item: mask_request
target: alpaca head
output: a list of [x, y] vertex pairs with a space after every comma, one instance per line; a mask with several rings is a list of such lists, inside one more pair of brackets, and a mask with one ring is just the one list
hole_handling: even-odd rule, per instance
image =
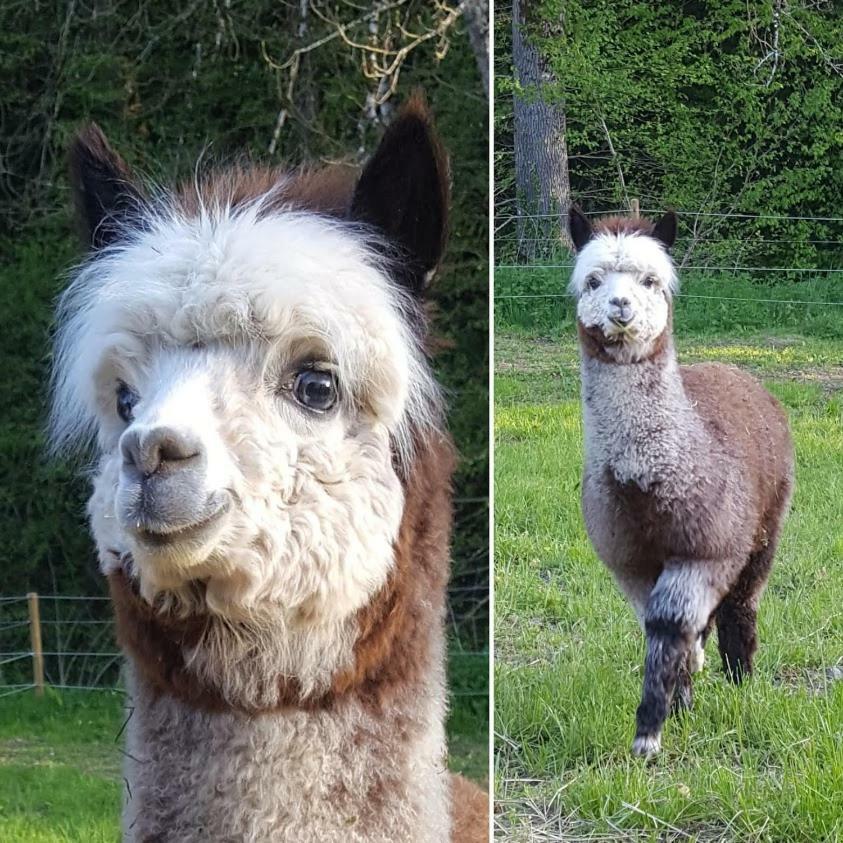
[[609, 356], [623, 362], [647, 358], [656, 340], [669, 328], [672, 296], [677, 286], [675, 268], [667, 251], [675, 240], [676, 216], [670, 211], [655, 224], [650, 221], [618, 217], [601, 220], [593, 226], [575, 206], [569, 212], [570, 231], [577, 255], [569, 289], [577, 300], [577, 315], [582, 328], [597, 340]]
[[93, 252], [60, 300], [51, 430], [56, 449], [94, 445], [96, 456], [89, 514], [103, 571], [126, 568], [146, 600], [189, 607], [200, 598], [212, 612], [227, 618], [255, 617], [265, 609], [306, 625], [339, 621], [366, 603], [388, 577], [403, 507], [402, 474], [412, 457], [413, 444], [441, 424], [440, 400], [424, 351], [423, 291], [442, 254], [447, 206], [447, 167], [424, 105], [414, 99], [392, 125], [356, 183], [327, 200], [324, 195], [336, 178], [313, 173], [219, 172], [182, 190], [148, 195], [95, 126], [80, 133], [71, 152], [73, 187]]

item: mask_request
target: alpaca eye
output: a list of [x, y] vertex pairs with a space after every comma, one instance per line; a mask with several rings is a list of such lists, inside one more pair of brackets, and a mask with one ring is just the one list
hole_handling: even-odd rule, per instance
[[595, 290], [601, 286], [601, 279], [595, 275], [590, 275], [586, 281], [586, 285], [589, 290]]
[[655, 286], [657, 282], [656, 278], [653, 276], [646, 276], [642, 282], [645, 288], [651, 288]]
[[293, 392], [297, 401], [308, 409], [318, 412], [326, 412], [335, 406], [338, 396], [338, 391], [335, 376], [331, 371], [308, 369], [297, 373], [293, 386]]
[[116, 392], [116, 405], [118, 414], [122, 420], [128, 424], [133, 420], [133, 410], [139, 399], [138, 395], [124, 382], [119, 381]]

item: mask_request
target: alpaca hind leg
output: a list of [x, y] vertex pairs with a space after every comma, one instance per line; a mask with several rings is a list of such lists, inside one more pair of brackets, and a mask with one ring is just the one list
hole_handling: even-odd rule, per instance
[[750, 555], [749, 561], [737, 580], [716, 611], [718, 643], [724, 670], [728, 678], [736, 684], [752, 673], [754, 655], [757, 649], [757, 608], [771, 568], [774, 551], [773, 543], [769, 543], [766, 547]]
[[780, 482], [775, 503], [763, 520], [760, 532], [756, 539], [758, 548], [752, 552], [732, 587], [718, 608], [716, 614], [719, 647], [725, 673], [732, 682], [740, 683], [744, 677], [752, 673], [754, 655], [757, 649], [757, 611], [761, 596], [768, 580], [785, 515], [789, 507], [793, 486], [792, 476], [788, 474]]
[[666, 567], [656, 583], [648, 601], [645, 624], [647, 643], [642, 698], [636, 714], [636, 734], [631, 751], [638, 755], [651, 755], [659, 751], [661, 744], [661, 732], [678, 688], [677, 707], [690, 700], [689, 658], [695, 641], [703, 631], [720, 596], [713, 588], [707, 570], [710, 563], [699, 561], [687, 563], [676, 563]]

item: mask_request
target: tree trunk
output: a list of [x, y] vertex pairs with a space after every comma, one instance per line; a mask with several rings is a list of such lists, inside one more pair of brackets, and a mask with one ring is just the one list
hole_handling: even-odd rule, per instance
[[484, 91], [488, 100], [490, 96], [489, 81], [489, 0], [465, 0], [463, 4], [463, 12], [467, 27], [470, 44], [476, 59]]
[[570, 199], [570, 190], [564, 105], [545, 100], [547, 88], [557, 81], [549, 62], [539, 52], [531, 41], [531, 35], [537, 32], [546, 37], [561, 30], [561, 22], [541, 20], [533, 13], [531, 0], [512, 0], [512, 49], [517, 87], [514, 99], [514, 136], [516, 183], [517, 233], [520, 258], [532, 259], [549, 252], [560, 242], [570, 246], [567, 231], [567, 210]]

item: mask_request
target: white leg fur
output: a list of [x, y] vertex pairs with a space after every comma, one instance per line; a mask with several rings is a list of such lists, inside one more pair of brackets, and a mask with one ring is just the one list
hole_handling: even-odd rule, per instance
[[697, 637], [689, 658], [689, 669], [692, 674], [700, 672], [703, 668], [705, 663], [705, 651], [703, 646], [701, 637]]

